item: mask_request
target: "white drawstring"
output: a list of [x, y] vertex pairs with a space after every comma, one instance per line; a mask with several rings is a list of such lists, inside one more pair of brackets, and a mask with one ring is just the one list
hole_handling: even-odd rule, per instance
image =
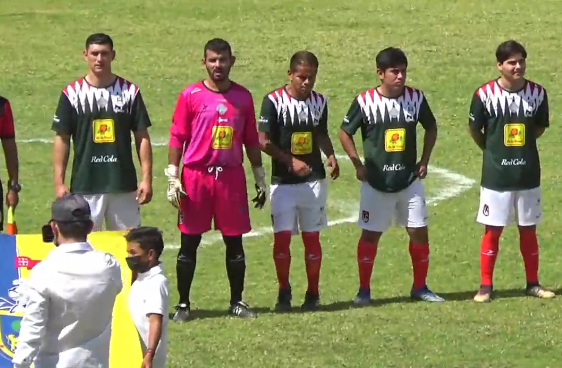
[[215, 180], [219, 178], [218, 177], [219, 173], [223, 171], [223, 168], [218, 166], [219, 167], [208, 167], [208, 172], [211, 173], [212, 173], [213, 169], [215, 169]]

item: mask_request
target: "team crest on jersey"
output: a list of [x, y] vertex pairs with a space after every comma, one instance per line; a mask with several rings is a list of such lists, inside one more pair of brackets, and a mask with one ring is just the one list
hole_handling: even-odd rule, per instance
[[321, 113], [319, 109], [314, 109], [313, 108], [312, 113], [313, 126], [318, 126], [321, 118]]
[[217, 111], [220, 115], [224, 115], [228, 110], [227, 106], [221, 103], [217, 106]]
[[404, 113], [405, 121], [409, 123], [415, 121], [415, 108], [412, 106], [406, 106], [404, 110]]

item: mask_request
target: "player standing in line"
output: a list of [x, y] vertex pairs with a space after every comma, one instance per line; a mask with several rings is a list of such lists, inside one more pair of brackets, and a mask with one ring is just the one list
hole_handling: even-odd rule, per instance
[[326, 206], [327, 192], [326, 171], [323, 164], [321, 150], [328, 158], [332, 179], [339, 177], [339, 169], [331, 140], [328, 134], [328, 108], [326, 98], [313, 90], [318, 70], [319, 63], [317, 58], [313, 53], [306, 51], [299, 51], [290, 58], [290, 68], [288, 72], [290, 83], [267, 94], [263, 99], [259, 123], [260, 139], [263, 151], [272, 157], [272, 173], [270, 191], [271, 213], [274, 236], [273, 254], [279, 285], [279, 293], [276, 308], [283, 311], [290, 311], [292, 295], [289, 280], [291, 258], [290, 245], [292, 235], [297, 235], [300, 227], [305, 250], [305, 260], [308, 285], [302, 310], [317, 310], [319, 302], [319, 281], [322, 257], [320, 238], [320, 231], [327, 226]]
[[[14, 122], [11, 106], [9, 100], [0, 95], [0, 137], [5, 158], [6, 167], [8, 174], [8, 182], [6, 198], [6, 203], [7, 207], [11, 207], [15, 210], [19, 202], [19, 193], [21, 189], [19, 182], [19, 162], [17, 144], [16, 145]], [[3, 199], [2, 192], [4, 190], [0, 181], [0, 231], [3, 231], [3, 214], [4, 214], [2, 201]]]
[[541, 173], [539, 155], [536, 141], [549, 125], [549, 110], [547, 92], [542, 86], [525, 78], [527, 52], [523, 46], [516, 41], [510, 40], [499, 45], [496, 51], [497, 67], [501, 73], [500, 77], [484, 84], [475, 91], [471, 103], [469, 117], [469, 131], [474, 141], [483, 150], [483, 155], [480, 200], [477, 222], [486, 226], [481, 245], [481, 285], [479, 291], [473, 299], [478, 302], [487, 302], [491, 300], [493, 292], [493, 272], [499, 248], [499, 241], [504, 227], [513, 221], [515, 211], [520, 238], [520, 249], [524, 262], [527, 283], [525, 292], [531, 296], [548, 299], [556, 295], [540, 285], [538, 276], [539, 264], [539, 247], [536, 232], [536, 225], [542, 220], [541, 197]]
[[[116, 55], [111, 37], [105, 34], [91, 34], [87, 39], [84, 54], [89, 70], [87, 75], [70, 84], [62, 91], [52, 125], [55, 133], [53, 161], [56, 196], [61, 199], [68, 192], [80, 194], [87, 200], [91, 208], [94, 231], [101, 231], [105, 220], [106, 230], [123, 230], [137, 227], [141, 224], [140, 206], [149, 203], [152, 197], [152, 169], [153, 159], [150, 137], [148, 131], [151, 124], [139, 87], [133, 83], [113, 74], [111, 65]], [[131, 149], [131, 132], [133, 132], [137, 152], [142, 170], [142, 181], [137, 186], [137, 177]], [[74, 156], [71, 178], [70, 190], [65, 183], [65, 176], [69, 155], [71, 137], [73, 142]]]
[[[266, 199], [266, 186], [252, 95], [247, 89], [229, 79], [230, 70], [235, 60], [228, 42], [221, 39], [212, 39], [204, 46], [204, 61], [208, 74], [206, 79], [188, 86], [179, 96], [174, 114], [169, 145], [169, 164], [165, 172], [169, 182], [167, 198], [176, 208], [180, 209], [178, 225], [181, 232], [181, 244], [176, 264], [179, 299], [174, 318], [176, 322], [187, 321], [190, 311], [190, 290], [195, 271], [197, 250], [202, 238], [202, 234], [210, 230], [214, 218], [215, 229], [221, 231], [226, 248], [226, 268], [231, 290], [230, 313], [240, 317], [255, 317], [256, 315], [242, 299], [246, 266], [242, 235], [251, 231], [245, 171], [243, 165], [243, 145], [252, 167], [258, 193], [254, 201], [262, 209]], [[179, 165], [183, 164], [183, 172], [180, 180]]]
[[[405, 227], [410, 239], [409, 250], [413, 267], [413, 286], [411, 292], [411, 298], [433, 302], [445, 301], [429, 289], [426, 284], [429, 262], [429, 242], [427, 222], [428, 217], [422, 180], [426, 177], [430, 157], [437, 138], [437, 127], [436, 120], [422, 91], [405, 85], [408, 61], [402, 50], [392, 47], [380, 51], [376, 57], [377, 73], [381, 81], [379, 86], [362, 93], [355, 98], [341, 126], [340, 139], [342, 145], [355, 167], [357, 179], [362, 181], [359, 226], [363, 229], [357, 248], [360, 288], [355, 300], [355, 304], [367, 304], [371, 302], [370, 282], [380, 237], [392, 224], [392, 220], [396, 215], [396, 222]], [[416, 126], [419, 121], [425, 130], [422, 158], [417, 162]], [[364, 164], [359, 157], [352, 136], [361, 128], [365, 160]]]

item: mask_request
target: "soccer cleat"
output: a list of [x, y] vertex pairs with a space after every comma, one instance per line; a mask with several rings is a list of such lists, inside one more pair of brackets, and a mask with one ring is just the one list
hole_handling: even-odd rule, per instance
[[181, 303], [183, 304], [179, 304], [175, 307], [176, 311], [172, 319], [174, 322], [181, 323], [185, 322], [189, 319], [190, 315], [190, 306], [189, 304]]
[[426, 286], [422, 287], [422, 288], [415, 290], [412, 289], [411, 294], [411, 298], [415, 300], [418, 300], [430, 302], [444, 302], [445, 300], [432, 291]]
[[306, 311], [316, 311], [319, 309], [320, 299], [319, 295], [311, 292], [307, 291], [305, 295], [305, 299], [304, 302], [301, 307], [301, 310]]
[[248, 304], [242, 301], [241, 301], [231, 304], [229, 311], [231, 315], [243, 318], [256, 318], [257, 316], [250, 308]]
[[493, 290], [491, 286], [481, 286], [477, 294], [475, 295], [474, 300], [476, 302], [483, 303], [490, 302], [492, 298], [492, 296]]
[[359, 291], [353, 301], [356, 305], [366, 305], [372, 303], [373, 301], [371, 297], [371, 293], [370, 289], [366, 289], [360, 288]]
[[288, 312], [292, 310], [291, 302], [292, 300], [292, 295], [291, 290], [292, 289], [289, 288], [285, 289], [280, 289], [279, 292], [277, 302], [275, 309], [280, 312]]
[[539, 285], [535, 285], [527, 287], [525, 292], [527, 295], [539, 298], [546, 299], [550, 299], [556, 297], [555, 293], [551, 291], [544, 288], [543, 286]]

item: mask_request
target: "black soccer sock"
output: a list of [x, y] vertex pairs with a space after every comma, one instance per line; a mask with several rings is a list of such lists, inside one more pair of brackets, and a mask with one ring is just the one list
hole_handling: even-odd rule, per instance
[[179, 304], [183, 303], [189, 305], [190, 303], [190, 291], [196, 267], [197, 250], [202, 238], [202, 235], [190, 235], [181, 233], [181, 245], [178, 253], [176, 267], [177, 283], [177, 287], [179, 295]]
[[242, 296], [244, 288], [245, 274], [246, 267], [245, 260], [245, 256], [242, 241], [242, 235], [238, 236], [223, 236], [223, 239], [226, 246], [226, 268], [231, 291], [231, 298], [230, 303], [233, 304], [242, 301]]

